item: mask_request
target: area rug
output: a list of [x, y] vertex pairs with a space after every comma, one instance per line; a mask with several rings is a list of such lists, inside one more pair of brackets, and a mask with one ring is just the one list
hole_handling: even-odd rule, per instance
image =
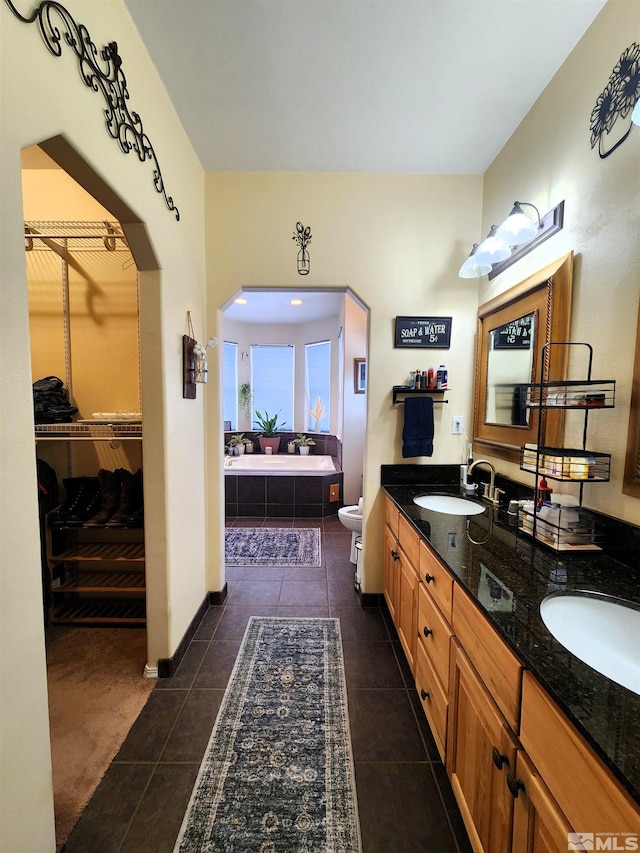
[[300, 566], [317, 567], [321, 565], [320, 528], [288, 528], [232, 527], [225, 530], [225, 563], [230, 566]]
[[361, 848], [340, 629], [338, 619], [298, 619], [267, 617], [251, 617], [194, 788], [173, 853], [193, 853], [203, 851], [246, 851], [271, 853], [357, 853]]

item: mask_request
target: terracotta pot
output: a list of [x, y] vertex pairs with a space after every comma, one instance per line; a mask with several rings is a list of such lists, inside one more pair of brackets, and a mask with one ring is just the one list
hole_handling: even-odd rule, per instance
[[274, 454], [278, 453], [279, 448], [281, 439], [280, 436], [273, 437], [269, 437], [259, 436], [259, 442], [261, 451], [264, 453], [266, 447], [271, 447]]

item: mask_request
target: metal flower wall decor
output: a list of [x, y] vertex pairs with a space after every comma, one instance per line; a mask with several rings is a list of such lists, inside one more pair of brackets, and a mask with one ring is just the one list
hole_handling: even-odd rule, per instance
[[10, 10], [21, 22], [29, 24], [37, 21], [42, 38], [48, 50], [56, 57], [62, 56], [63, 41], [75, 54], [82, 80], [86, 86], [103, 95], [106, 106], [104, 113], [108, 135], [117, 141], [123, 153], [135, 152], [141, 162], [151, 159], [153, 166], [153, 181], [156, 191], [162, 194], [168, 209], [174, 213], [177, 221], [181, 218], [172, 198], [167, 193], [157, 157], [148, 135], [144, 131], [140, 115], [128, 107], [129, 93], [116, 41], [112, 41], [99, 51], [85, 26], [76, 22], [70, 12], [56, 0], [42, 0], [28, 17], [23, 16], [9, 0], [5, 0]]
[[301, 222], [297, 222], [296, 227], [292, 239], [298, 244], [299, 248], [297, 256], [297, 270], [300, 275], [307, 275], [310, 271], [310, 258], [307, 247], [311, 240], [311, 230], [309, 226], [305, 227]]
[[[614, 68], [604, 89], [600, 94], [592, 111], [590, 122], [592, 149], [598, 144], [599, 157], [604, 159], [614, 152], [628, 136], [633, 126], [630, 117], [635, 105], [640, 98], [640, 45], [634, 42], [623, 52]], [[629, 124], [616, 141], [607, 150], [606, 145], [617, 118], [629, 120]]]

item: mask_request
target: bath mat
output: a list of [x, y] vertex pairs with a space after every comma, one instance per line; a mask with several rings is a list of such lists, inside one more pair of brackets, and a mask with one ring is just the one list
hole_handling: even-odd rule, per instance
[[225, 530], [225, 564], [231, 566], [296, 566], [319, 567], [321, 563], [320, 528], [252, 528], [232, 527]]
[[361, 848], [340, 629], [338, 619], [297, 619], [255, 616], [250, 619], [191, 797], [173, 853], [194, 853], [198, 851], [305, 851], [309, 853], [357, 853]]

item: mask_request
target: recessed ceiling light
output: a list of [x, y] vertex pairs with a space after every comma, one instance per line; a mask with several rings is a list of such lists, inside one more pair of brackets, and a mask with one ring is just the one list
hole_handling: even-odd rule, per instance
[[290, 300], [290, 304], [296, 306], [301, 305], [303, 304], [303, 300], [302, 300], [298, 298]]
[[234, 300], [236, 304], [240, 304], [242, 305], [247, 304], [247, 299], [246, 299], [242, 297], [239, 297]]

